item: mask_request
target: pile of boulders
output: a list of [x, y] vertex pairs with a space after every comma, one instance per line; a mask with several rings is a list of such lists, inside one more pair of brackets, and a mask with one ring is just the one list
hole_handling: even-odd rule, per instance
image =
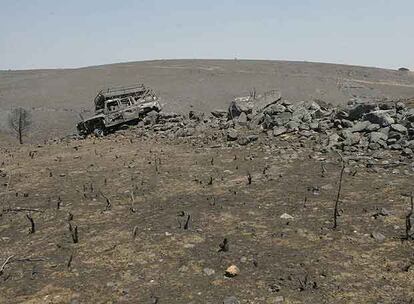
[[148, 113], [141, 122], [137, 126], [145, 131], [146, 136], [150, 136], [154, 135], [163, 137], [174, 138], [190, 137], [195, 135], [204, 133], [208, 129], [220, 129], [222, 125], [227, 122], [227, 112], [223, 113], [218, 110], [213, 112], [210, 116], [206, 117], [205, 113], [196, 111], [191, 111], [186, 115], [174, 113], [160, 112], [153, 111]]
[[332, 144], [345, 150], [367, 149], [374, 150], [382, 149], [401, 150], [408, 155], [413, 154], [414, 146], [414, 108], [407, 108], [405, 104], [400, 101], [395, 103], [350, 103], [347, 108], [337, 112], [334, 122], [335, 127], [338, 131], [337, 143], [335, 143], [335, 138], [332, 138]]
[[[289, 133], [295, 133], [305, 137], [310, 137], [321, 134], [325, 135], [324, 147], [339, 149], [346, 151], [372, 150], [385, 149], [399, 150], [408, 155], [413, 154], [414, 146], [414, 108], [409, 108], [402, 102], [374, 102], [370, 103], [354, 101], [348, 103], [347, 107], [335, 107], [318, 100], [307, 102], [292, 103], [273, 94], [254, 100], [248, 97], [244, 98], [239, 98], [232, 102], [228, 110], [228, 118], [239, 126], [246, 126], [251, 129], [260, 128], [267, 132], [269, 136], [277, 137]], [[229, 141], [234, 137], [234, 131], [229, 129]]]
[[401, 101], [367, 102], [351, 101], [345, 106], [334, 106], [319, 100], [293, 103], [282, 98], [279, 92], [273, 91], [260, 95], [236, 98], [229, 106], [228, 110], [216, 110], [207, 115], [201, 112], [191, 111], [186, 115], [152, 111], [137, 125], [145, 131], [146, 136], [153, 134], [164, 137], [173, 138], [203, 136], [211, 130], [220, 131], [223, 138], [230, 142], [236, 142], [241, 145], [246, 145], [257, 140], [259, 134], [265, 132], [271, 138], [295, 134], [303, 138], [317, 139], [323, 149], [338, 149], [351, 152], [379, 150], [380, 149], [399, 150], [406, 155], [413, 155], [414, 145], [414, 108], [409, 108]]

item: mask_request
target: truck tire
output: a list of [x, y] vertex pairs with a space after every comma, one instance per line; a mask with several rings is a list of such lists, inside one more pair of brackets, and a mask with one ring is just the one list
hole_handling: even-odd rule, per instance
[[97, 137], [102, 137], [106, 134], [105, 133], [104, 129], [100, 128], [95, 128], [93, 133], [95, 133], [93, 134]]

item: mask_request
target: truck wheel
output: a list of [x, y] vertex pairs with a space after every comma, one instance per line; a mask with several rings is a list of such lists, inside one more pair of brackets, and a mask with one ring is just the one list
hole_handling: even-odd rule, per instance
[[100, 128], [96, 128], [95, 130], [94, 128], [94, 133], [96, 137], [103, 137], [105, 134], [104, 130]]

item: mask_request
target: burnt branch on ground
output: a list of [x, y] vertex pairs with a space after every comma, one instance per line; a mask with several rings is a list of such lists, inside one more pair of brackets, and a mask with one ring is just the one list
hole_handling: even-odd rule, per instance
[[343, 176], [345, 168], [345, 163], [343, 158], [341, 154], [340, 153], [341, 159], [341, 161], [342, 165], [340, 173], [338, 190], [336, 200], [334, 206], [333, 223], [333, 229], [335, 230], [337, 227], [338, 226], [337, 219], [339, 216], [339, 203], [342, 187]]
[[78, 237], [78, 227], [75, 225], [74, 227], [69, 221], [69, 229], [73, 243], [77, 244], [79, 240]]
[[412, 193], [411, 192], [410, 199], [410, 210], [409, 212], [406, 216], [406, 225], [405, 238], [406, 240], [410, 240], [414, 239], [414, 233], [411, 232], [412, 227], [412, 222], [411, 222], [414, 211], [414, 194]]
[[108, 197], [106, 196], [101, 192], [99, 193], [103, 196], [101, 197], [104, 197], [106, 201], [105, 211], [108, 211], [112, 209], [112, 205]]
[[0, 277], [4, 272], [5, 266], [7, 265], [14, 256], [12, 255], [8, 257], [4, 262], [0, 268]]
[[29, 230], [29, 234], [31, 234], [35, 233], [36, 229], [35, 227], [35, 223], [31, 215], [30, 214], [26, 214], [26, 217], [29, 221], [31, 225], [30, 229]]

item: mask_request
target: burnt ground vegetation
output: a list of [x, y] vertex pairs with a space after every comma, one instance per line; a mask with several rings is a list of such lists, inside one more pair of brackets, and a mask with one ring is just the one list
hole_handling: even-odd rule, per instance
[[101, 138], [90, 136], [82, 140], [69, 139], [43, 145], [1, 149], [0, 280], [0, 303], [412, 303], [414, 298], [414, 248], [411, 205], [414, 176], [412, 110], [410, 100], [374, 102], [368, 105], [354, 102], [340, 109], [317, 101], [293, 104], [275, 94], [236, 99], [226, 111], [217, 110], [208, 116], [193, 111], [187, 116], [170, 113], [151, 113], [140, 123]]

